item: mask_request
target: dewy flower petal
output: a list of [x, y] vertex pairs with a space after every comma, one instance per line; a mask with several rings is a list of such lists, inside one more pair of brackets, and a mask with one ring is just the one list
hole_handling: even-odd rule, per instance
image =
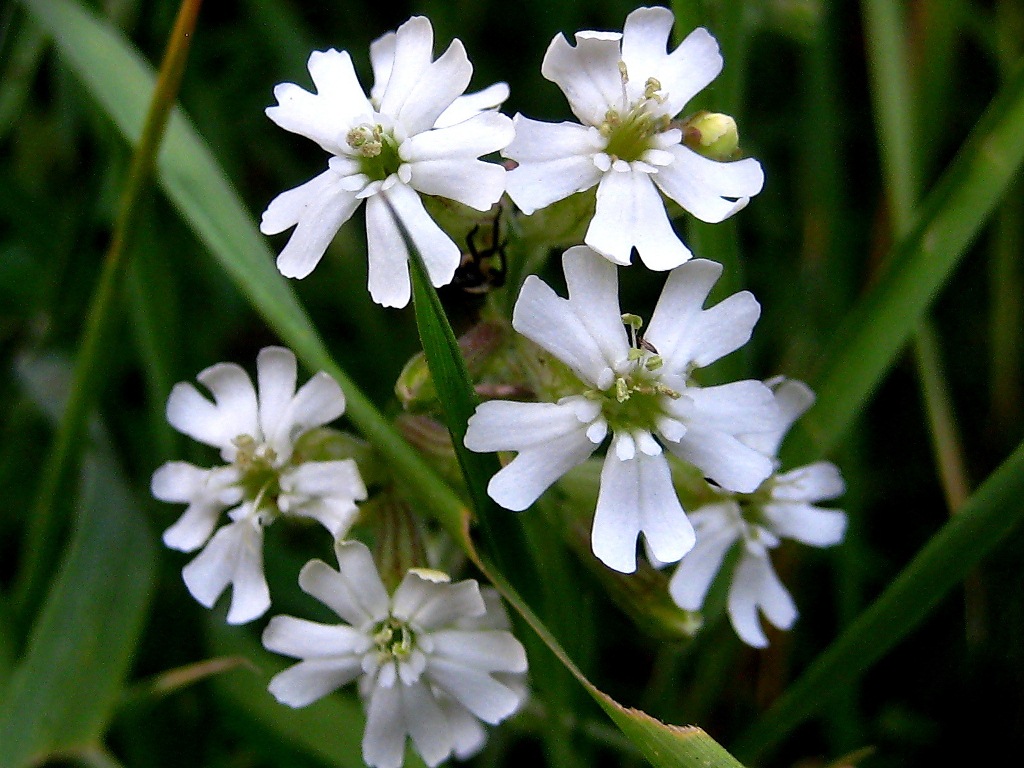
[[428, 765], [434, 766], [453, 754], [466, 758], [484, 744], [479, 720], [495, 724], [517, 711], [527, 695], [522, 680], [528, 665], [523, 647], [507, 630], [507, 620], [500, 606], [488, 592], [482, 593], [475, 581], [452, 582], [425, 578], [416, 571], [409, 571], [394, 594], [388, 598], [367, 548], [359, 542], [338, 542], [338, 572], [318, 560], [307, 565], [299, 579], [304, 590], [327, 603], [347, 623], [329, 626], [281, 615], [271, 620], [263, 637], [266, 648], [301, 660], [272, 679], [268, 689], [284, 704], [302, 707], [359, 677], [359, 689], [368, 712], [362, 745], [364, 760], [373, 767], [400, 768], [407, 737]]
[[[356, 501], [366, 499], [366, 489], [353, 461], [299, 461], [294, 457], [295, 444], [304, 434], [338, 417], [344, 410], [345, 398], [338, 384], [324, 372], [318, 373], [296, 391], [297, 367], [294, 353], [282, 347], [267, 347], [257, 357], [258, 394], [249, 376], [238, 365], [221, 363], [204, 370], [198, 378], [214, 396], [213, 404], [189, 383], [178, 383], [172, 390], [167, 409], [169, 422], [181, 431], [218, 448], [227, 465], [207, 470], [182, 462], [168, 462], [153, 473], [152, 492], [160, 500], [189, 504], [183, 516], [163, 534], [168, 547], [188, 551], [206, 547], [182, 572], [190, 592], [202, 604], [210, 608], [229, 586], [233, 587], [228, 622], [242, 623], [255, 619], [269, 608], [269, 597], [262, 567], [262, 529], [282, 515], [317, 519], [336, 538], [345, 534], [357, 515]], [[231, 507], [231, 523], [213, 532], [220, 514]]]
[[351, 217], [361, 200], [367, 199], [369, 287], [373, 300], [386, 306], [405, 307], [410, 297], [406, 247], [393, 216], [397, 216], [422, 254], [435, 287], [449, 283], [461, 260], [460, 249], [425, 212], [419, 194], [443, 196], [485, 211], [505, 192], [504, 167], [479, 161], [479, 156], [504, 148], [514, 135], [510, 119], [494, 111], [509, 91], [502, 83], [470, 96], [462, 96], [473, 72], [461, 42], [456, 39], [438, 59], [432, 59], [433, 31], [427, 18], [414, 17], [370, 46], [375, 82], [368, 100], [359, 85], [347, 52], [313, 52], [308, 66], [317, 90], [312, 94], [291, 83], [275, 88], [279, 104], [266, 112], [280, 126], [315, 140], [332, 155], [327, 172], [273, 200], [262, 217], [261, 230], [269, 235], [296, 228], [278, 259], [278, 267], [286, 277], [306, 277], [316, 265], [340, 227]]
[[[564, 300], [535, 276], [526, 280], [514, 311], [513, 327], [569, 367], [579, 380], [567, 383], [558, 403], [487, 402], [479, 406], [469, 423], [464, 444], [474, 451], [518, 451], [518, 456], [492, 478], [487, 491], [501, 505], [518, 511], [530, 505], [555, 480], [590, 455], [610, 431], [612, 438], [605, 460], [592, 536], [593, 552], [610, 567], [627, 573], [635, 569], [635, 551], [640, 532], [657, 558], [665, 562], [677, 561], [693, 546], [694, 534], [672, 486], [669, 460], [662, 448], [692, 463], [725, 486], [753, 491], [772, 471], [775, 463], [738, 439], [747, 433], [775, 429], [780, 418], [770, 390], [760, 382], [745, 381], [704, 389], [689, 380], [692, 370], [725, 354], [740, 337], [748, 337], [753, 321], [743, 299], [704, 310], [702, 304], [720, 271], [698, 260], [672, 271], [655, 313], [665, 348], [637, 335], [640, 318], [620, 314], [616, 268], [587, 247], [576, 247], [562, 256], [570, 298]], [[724, 333], [719, 327], [731, 313], [751, 324], [737, 334]], [[622, 324], [630, 322], [632, 343]], [[681, 322], [692, 330], [675, 328]]]
[[627, 15], [623, 33], [579, 32], [574, 47], [560, 34], [551, 41], [542, 65], [542, 75], [559, 86], [582, 125], [541, 123], [517, 116], [517, 137], [502, 153], [519, 163], [507, 180], [509, 196], [527, 214], [597, 184], [597, 209], [584, 242], [616, 264], [627, 264], [634, 246], [647, 266], [657, 270], [673, 269], [692, 255], [672, 229], [659, 190], [702, 221], [719, 222], [743, 208], [763, 185], [763, 171], [755, 159], [723, 163], [703, 157], [680, 143], [683, 135], [673, 122], [693, 96], [709, 84], [723, 67], [716, 40], [704, 29], [694, 30], [674, 52], [666, 51], [674, 17], [666, 8], [640, 8]]

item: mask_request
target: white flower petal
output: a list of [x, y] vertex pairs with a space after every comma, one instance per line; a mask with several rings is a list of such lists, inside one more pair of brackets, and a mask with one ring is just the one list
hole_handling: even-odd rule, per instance
[[773, 462], [768, 458], [748, 447], [727, 433], [692, 425], [678, 443], [670, 443], [666, 446], [674, 455], [696, 466], [707, 476], [727, 490], [743, 493], [753, 493], [774, 469]]
[[359, 513], [355, 501], [366, 499], [367, 492], [354, 460], [345, 460], [304, 463], [284, 473], [279, 481], [283, 492], [277, 503], [286, 514], [308, 517], [317, 520], [337, 539], [345, 535]]
[[453, 584], [432, 582], [414, 571], [409, 571], [393, 595], [391, 602], [391, 614], [396, 618], [409, 621], [428, 631], [448, 625], [461, 617], [482, 615], [486, 609], [476, 581], [466, 580]]
[[262, 529], [246, 517], [219, 529], [200, 554], [183, 569], [182, 573], [185, 584], [195, 599], [207, 608], [211, 608], [228, 585], [232, 586], [231, 602], [227, 617], [228, 624], [246, 623], [260, 617], [270, 606], [269, 592], [263, 573], [262, 550]]
[[410, 135], [431, 129], [437, 119], [468, 86], [472, 70], [461, 41], [456, 39], [436, 61], [431, 61], [433, 42], [433, 32], [429, 21], [423, 17], [413, 17], [397, 29], [395, 44], [395, 54], [387, 85], [380, 100], [380, 112], [398, 120]]
[[676, 144], [667, 149], [673, 156], [673, 162], [660, 168], [653, 178], [663, 192], [700, 220], [710, 223], [719, 223], [745, 207], [750, 197], [760, 192], [764, 181], [763, 171], [757, 160], [750, 158], [732, 162], [720, 162], [703, 157], [684, 145]]
[[497, 82], [479, 91], [460, 96], [447, 108], [441, 114], [434, 123], [434, 128], [443, 128], [458, 124], [476, 115], [489, 110], [495, 110], [509, 97], [510, 91], [508, 84], [503, 82]]
[[675, 562], [694, 546], [694, 533], [672, 485], [668, 462], [664, 455], [650, 456], [640, 453], [630, 460], [622, 461], [610, 450], [602, 468], [600, 490], [592, 532], [592, 545], [595, 555], [610, 567], [626, 574], [636, 570], [636, 546], [638, 535], [643, 532], [654, 555], [662, 562]]
[[272, 201], [263, 215], [261, 230], [264, 234], [275, 234], [295, 224], [295, 230], [277, 260], [277, 267], [284, 277], [302, 278], [308, 275], [317, 265], [340, 228], [353, 214], [361, 201], [348, 187], [348, 177], [338, 173], [333, 167], [308, 182], [280, 195]]
[[745, 549], [734, 574], [728, 597], [728, 611], [731, 623], [742, 640], [753, 647], [762, 648], [768, 646], [768, 640], [760, 626], [757, 613], [758, 607], [773, 625], [780, 629], [790, 629], [798, 614], [791, 596], [779, 580], [767, 556], [754, 556]]
[[401, 308], [408, 304], [411, 294], [411, 285], [408, 270], [408, 253], [403, 239], [394, 219], [383, 200], [378, 195], [367, 199], [366, 222], [368, 253], [368, 288], [374, 302], [383, 306]]
[[279, 106], [268, 107], [266, 115], [282, 128], [314, 140], [326, 151], [334, 155], [342, 154], [348, 147], [342, 141], [347, 132], [362, 116], [371, 114], [372, 110], [357, 79], [349, 54], [332, 49], [327, 51], [314, 51], [309, 57], [308, 68], [317, 90], [317, 94], [309, 93], [297, 85], [289, 83], [279, 85], [273, 90]]
[[666, 281], [644, 337], [656, 347], [664, 362], [663, 370], [668, 373], [685, 375], [694, 359], [701, 353], [699, 329], [705, 300], [722, 272], [722, 266], [718, 263], [702, 259], [695, 259], [673, 270]]
[[583, 428], [573, 401], [558, 403], [525, 403], [495, 400], [481, 403], [469, 420], [464, 443], [468, 449], [478, 452], [488, 452], [504, 450], [520, 451], [544, 446], [568, 433], [577, 432]]
[[610, 384], [609, 373], [627, 359], [629, 344], [619, 310], [616, 272], [613, 265], [605, 263], [585, 247], [574, 247], [565, 252], [563, 261], [569, 293], [569, 299], [559, 298], [551, 288], [534, 275], [525, 281], [513, 313], [513, 328], [564, 362], [586, 383], [601, 388]]
[[519, 166], [507, 174], [506, 183], [508, 194], [519, 208], [528, 215], [557, 201], [594, 186], [601, 180], [602, 172], [594, 163], [594, 155], [604, 150], [607, 142], [596, 129], [567, 122], [555, 124], [530, 119], [518, 114], [514, 117], [515, 138], [501, 154], [518, 162]]
[[366, 633], [345, 625], [328, 625], [289, 616], [274, 616], [262, 634], [263, 645], [270, 651], [295, 658], [305, 659], [320, 658], [341, 660], [340, 657], [350, 656], [355, 657], [369, 649], [372, 643]]
[[232, 501], [225, 503], [223, 493], [238, 477], [232, 469], [225, 473], [223, 469], [205, 470], [184, 462], [168, 462], [159, 468], [153, 475], [151, 486], [154, 497], [162, 501], [175, 502], [188, 502], [189, 506], [179, 519], [163, 533], [163, 540], [166, 546], [180, 551], [191, 552], [203, 545], [210, 537], [222, 512], [231, 504], [241, 501], [240, 494], [233, 496]]
[[702, 429], [720, 431], [733, 435], [738, 435], [772, 428], [777, 421], [777, 407], [769, 389], [757, 380], [745, 380], [709, 387], [687, 387], [683, 395], [689, 400], [688, 427], [698, 426]]
[[367, 765], [376, 768], [401, 768], [404, 758], [405, 741], [408, 728], [405, 722], [401, 699], [403, 685], [383, 687], [378, 685], [372, 689], [367, 707], [367, 720], [363, 736], [362, 747], [363, 758]]
[[477, 210], [486, 211], [499, 200], [505, 189], [505, 169], [498, 164], [480, 161], [476, 157], [504, 146], [511, 138], [513, 130], [510, 119], [497, 113], [485, 113], [453, 127], [419, 134], [406, 141], [402, 146], [403, 159], [410, 163], [411, 174], [409, 185], [421, 193], [442, 196], [462, 203]]
[[499, 672], [522, 673], [527, 671], [527, 660], [524, 648], [508, 631], [501, 630], [483, 631], [456, 629], [443, 629], [431, 633], [431, 639], [434, 645], [433, 656], [447, 658], [452, 661], [485, 672]]
[[449, 283], [461, 261], [461, 250], [427, 213], [420, 198], [412, 188], [403, 184], [397, 184], [381, 194], [391, 202], [397, 215], [407, 230], [412, 241], [421, 255], [432, 285], [440, 287]]
[[488, 485], [488, 493], [492, 499], [506, 509], [521, 511], [533, 504], [542, 493], [564, 474], [587, 459], [596, 448], [587, 435], [586, 425], [579, 425], [576, 429], [550, 440], [546, 444], [520, 452], [516, 458], [492, 477]]
[[167, 406], [167, 418], [172, 427], [198, 441], [220, 448], [226, 459], [233, 458], [234, 450], [231, 442], [240, 435], [258, 436], [257, 405], [256, 394], [250, 379], [241, 367], [232, 363], [219, 363], [202, 371], [196, 378], [213, 394], [216, 403], [212, 404], [190, 384], [182, 382], [173, 387]]
[[[809, 409], [816, 398], [809, 386], [800, 381], [779, 377], [766, 383], [772, 387], [775, 399], [779, 409], [779, 417], [778, 426], [774, 430], [742, 436], [744, 442], [768, 456], [776, 456], [783, 439], [795, 421]], [[833, 497], [831, 496], [821, 496], [816, 499], [804, 499], [815, 500]], [[839, 495], [843, 492], [841, 488], [835, 495]]]
[[[627, 15], [622, 32], [621, 55], [629, 78], [628, 93], [632, 102], [643, 98], [647, 80], [652, 77], [661, 81], [661, 73], [665, 70], [666, 50], [675, 15], [667, 8], [659, 7], [639, 8]], [[662, 90], [666, 89], [666, 84], [661, 82]], [[668, 115], [673, 116], [678, 110]]]
[[345, 411], [345, 398], [339, 384], [326, 372], [321, 371], [312, 376], [296, 393], [273, 431], [267, 433], [268, 440], [290, 444], [303, 434], [338, 418]]
[[352, 656], [336, 658], [318, 658], [298, 663], [275, 675], [269, 683], [268, 691], [281, 703], [294, 708], [303, 707], [327, 695], [357, 678], [362, 672], [359, 657]]
[[576, 37], [576, 47], [571, 46], [563, 35], [559, 34], [552, 40], [543, 59], [541, 71], [544, 77], [558, 85], [565, 95], [574, 114], [585, 124], [596, 126], [601, 124], [610, 108], [624, 110], [622, 82], [618, 67], [620, 56], [619, 36], [600, 38], [580, 33]]
[[845, 485], [838, 468], [830, 462], [817, 462], [779, 475], [775, 478], [772, 497], [776, 501], [816, 502], [835, 498], [845, 493]]
[[[661, 92], [665, 98], [662, 108], [665, 114], [672, 116], [679, 114], [690, 100], [712, 82], [722, 70], [723, 62], [717, 41], [704, 28], [697, 28], [691, 32], [671, 54], [653, 63], [649, 75], [642, 69], [648, 65], [645, 60], [640, 70], [644, 78], [654, 76], [661, 85]], [[632, 72], [633, 62], [637, 52], [625, 34], [623, 45], [624, 59]], [[657, 50], [664, 50], [664, 43]], [[627, 29], [630, 20], [627, 16]]]
[[431, 656], [428, 668], [428, 675], [433, 681], [480, 719], [491, 724], [496, 724], [515, 712], [519, 708], [520, 697], [512, 690], [488, 674], [463, 665], [459, 662]]
[[479, 720], [455, 699], [443, 694], [439, 698], [439, 703], [443, 710], [447, 719], [451, 736], [454, 756], [460, 760], [466, 760], [481, 750], [486, 741], [486, 732]]
[[[740, 525], [727, 524], [708, 529], [698, 525], [698, 515], [734, 505], [708, 505], [690, 516], [697, 531], [696, 543], [693, 549], [683, 557], [669, 583], [669, 593], [676, 604], [685, 610], [696, 611], [701, 610], [708, 591], [723, 562], [726, 552], [743, 535]], [[734, 512], [730, 509], [722, 509], [721, 517], [724, 522], [734, 515], [738, 518], [738, 511]]]
[[399, 685], [402, 702], [403, 719], [416, 750], [428, 766], [435, 766], [449, 756], [452, 750], [452, 739], [446, 718], [433, 694], [425, 684]]
[[358, 541], [337, 542], [335, 549], [339, 563], [339, 571], [335, 571], [322, 561], [314, 560], [307, 563], [300, 573], [299, 584], [304, 591], [322, 602], [348, 623], [356, 627], [362, 627], [384, 618], [387, 614], [390, 600], [378, 574], [369, 550]]
[[[291, 427], [287, 423], [287, 412], [294, 396], [297, 378], [297, 364], [295, 356], [290, 350], [282, 347], [268, 347], [261, 350], [257, 357], [257, 377], [259, 409], [259, 419], [263, 434], [269, 443], [279, 450], [285, 447], [286, 453], [278, 456], [282, 460], [287, 459], [291, 452], [291, 445], [284, 446], [280, 445], [288, 436]], [[279, 431], [286, 433], [279, 435]]]
[[654, 270], [665, 270], [675, 268], [690, 258], [691, 254], [672, 229], [662, 199], [653, 183], [651, 174], [631, 169], [621, 172], [614, 169], [604, 175], [598, 187], [596, 211], [585, 237], [586, 244], [617, 264], [629, 264], [632, 247], [636, 248], [645, 265]]
[[562, 263], [571, 305], [577, 318], [600, 349], [603, 359], [614, 368], [625, 360], [629, 349], [628, 337], [622, 320], [619, 306], [617, 272], [615, 267], [586, 246], [575, 246], [564, 252]]
[[389, 81], [394, 62], [397, 36], [394, 31], [389, 31], [370, 44], [370, 57], [374, 83], [370, 93], [371, 99], [378, 106]]
[[846, 515], [840, 511], [820, 508], [804, 503], [768, 503], [763, 506], [763, 512], [773, 530], [777, 535], [793, 539], [812, 546], [827, 547], [839, 543], [843, 538], [846, 528]]

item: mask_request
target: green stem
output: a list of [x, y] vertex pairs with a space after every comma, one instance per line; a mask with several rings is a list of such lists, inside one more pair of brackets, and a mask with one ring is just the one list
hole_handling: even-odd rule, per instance
[[69, 400], [43, 471], [43, 477], [25, 535], [25, 561], [19, 574], [16, 588], [17, 602], [23, 620], [37, 603], [51, 571], [61, 537], [57, 534], [61, 523], [54, 510], [59, 491], [73, 474], [79, 458], [86, 419], [95, 402], [101, 376], [100, 358], [124, 270], [125, 252], [137, 219], [138, 203], [149, 181], [164, 131], [179, 89], [198, 13], [202, 0], [183, 0], [167, 46], [140, 140], [134, 154], [100, 277], [90, 305], [75, 367]]

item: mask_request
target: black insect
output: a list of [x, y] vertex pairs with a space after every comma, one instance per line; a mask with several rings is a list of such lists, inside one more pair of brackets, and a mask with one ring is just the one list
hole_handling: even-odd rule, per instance
[[500, 211], [493, 219], [489, 241], [483, 249], [478, 247], [477, 237], [480, 232], [480, 225], [475, 225], [469, 232], [466, 239], [467, 251], [462, 254], [462, 260], [454, 275], [450, 286], [470, 294], [485, 294], [493, 289], [503, 287], [506, 277], [506, 259], [505, 248], [508, 242], [501, 240]]

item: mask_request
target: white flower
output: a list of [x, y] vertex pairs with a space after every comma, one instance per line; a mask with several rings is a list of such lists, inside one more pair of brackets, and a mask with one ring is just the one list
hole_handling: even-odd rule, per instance
[[370, 767], [397, 768], [402, 764], [407, 735], [427, 764], [433, 767], [452, 754], [465, 759], [481, 748], [486, 737], [480, 721], [495, 725], [517, 711], [527, 696], [523, 678], [528, 665], [522, 645], [508, 632], [508, 621], [493, 589], [482, 592], [473, 579], [451, 584], [444, 573], [418, 569], [410, 570], [392, 596], [388, 595], [366, 546], [353, 541], [337, 543], [338, 572], [319, 560], [309, 562], [298, 577], [302, 589], [330, 607], [345, 623], [326, 625], [287, 616], [275, 616], [264, 631], [263, 644], [270, 650], [302, 660], [272, 678], [268, 689], [279, 701], [293, 707], [305, 706], [356, 679], [368, 713], [362, 746], [364, 759]]
[[[846, 524], [844, 512], [813, 506], [818, 502], [834, 498], [844, 493], [844, 485], [838, 469], [829, 462], [819, 462], [781, 474], [775, 473], [751, 494], [722, 493], [722, 500], [699, 509], [690, 515], [697, 534], [697, 545], [681, 562], [670, 582], [670, 593], [677, 604], [687, 610], [699, 610], [728, 550], [738, 542], [743, 542], [739, 560], [729, 588], [728, 613], [733, 627], [743, 641], [754, 647], [766, 647], [768, 641], [758, 621], [758, 610], [778, 629], [789, 629], [797, 617], [796, 605], [772, 568], [769, 550], [777, 546], [782, 538], [789, 538], [817, 547], [831, 546], [842, 540]], [[781, 427], [773, 431], [744, 437], [745, 442], [774, 457], [785, 433], [791, 425], [813, 403], [814, 395], [803, 383], [789, 380], [776, 382], [775, 397], [780, 407]]]
[[541, 73], [563, 91], [580, 123], [546, 123], [515, 115], [516, 138], [502, 153], [520, 164], [507, 178], [508, 195], [527, 214], [597, 185], [597, 210], [585, 237], [586, 244], [617, 264], [628, 265], [634, 245], [645, 264], [655, 270], [672, 269], [692, 256], [671, 227], [658, 189], [700, 220], [717, 224], [739, 210], [763, 187], [763, 171], [755, 159], [721, 163], [704, 157], [680, 143], [683, 133], [670, 122], [722, 69], [722, 60], [716, 40], [703, 28], [696, 29], [671, 54], [665, 51], [674, 18], [668, 8], [640, 8], [627, 15], [623, 33], [578, 31], [574, 48], [559, 34], [548, 47]]
[[712, 387], [700, 387], [691, 382], [690, 373], [741, 347], [748, 340], [761, 309], [749, 292], [738, 293], [706, 311], [701, 307], [723, 268], [714, 262], [697, 259], [674, 270], [667, 280], [646, 334], [632, 345], [619, 310], [616, 267], [583, 245], [567, 250], [562, 259], [570, 298], [562, 299], [536, 276], [527, 277], [514, 311], [513, 328], [566, 364], [578, 380], [572, 393], [555, 403], [486, 402], [480, 405], [470, 421], [464, 444], [473, 451], [519, 451], [518, 456], [491, 479], [487, 491], [499, 504], [514, 511], [527, 508], [558, 478], [592, 454], [611, 431], [611, 443], [604, 461], [592, 537], [593, 552], [610, 567], [625, 573], [635, 571], [635, 549], [641, 531], [655, 558], [675, 563], [694, 545], [694, 533], [674, 490], [664, 447], [723, 486], [738, 491], [753, 491], [772, 471], [772, 461], [737, 438], [741, 435], [775, 428], [778, 413], [770, 390], [758, 381], [743, 381]]
[[[294, 455], [295, 442], [305, 433], [339, 417], [346, 404], [340, 387], [327, 373], [319, 372], [296, 392], [296, 359], [291, 350], [268, 346], [257, 357], [258, 394], [245, 370], [232, 363], [219, 363], [204, 370], [196, 377], [215, 398], [212, 403], [188, 382], [176, 383], [167, 402], [167, 418], [175, 429], [203, 443], [219, 448], [226, 465], [207, 470], [179, 460], [166, 463], [152, 475], [152, 495], [163, 501], [189, 504], [181, 518], [163, 533], [166, 546], [188, 553], [206, 545], [202, 552], [182, 570], [189, 591], [203, 605], [210, 608], [230, 583], [233, 592], [227, 622], [244, 623], [261, 616], [271, 604], [262, 564], [262, 529], [281, 515], [313, 518], [325, 526], [336, 539], [346, 534], [357, 513], [356, 501], [366, 498], [366, 490], [353, 460], [298, 462]], [[228, 508], [231, 522], [213, 533], [221, 513]]]
[[267, 108], [267, 115], [281, 127], [312, 139], [333, 156], [325, 172], [274, 199], [262, 216], [261, 232], [274, 235], [295, 226], [295, 230], [276, 264], [284, 276], [302, 278], [313, 270], [336, 233], [365, 198], [369, 264], [368, 288], [375, 302], [386, 306], [405, 307], [410, 296], [406, 246], [388, 206], [392, 207], [422, 255], [432, 283], [438, 287], [449, 283], [460, 261], [460, 249], [428, 214], [418, 194], [443, 196], [484, 212], [504, 194], [505, 172], [501, 165], [479, 161], [480, 156], [505, 147], [514, 135], [510, 119], [493, 110], [509, 95], [506, 84], [497, 84], [477, 94], [463, 96], [473, 69], [458, 38], [437, 60], [432, 60], [433, 32], [428, 19], [414, 16], [396, 31], [377, 40], [370, 48], [375, 84], [368, 100], [358, 81], [347, 51], [313, 51], [307, 65], [317, 93], [288, 82], [274, 88], [279, 105]]

